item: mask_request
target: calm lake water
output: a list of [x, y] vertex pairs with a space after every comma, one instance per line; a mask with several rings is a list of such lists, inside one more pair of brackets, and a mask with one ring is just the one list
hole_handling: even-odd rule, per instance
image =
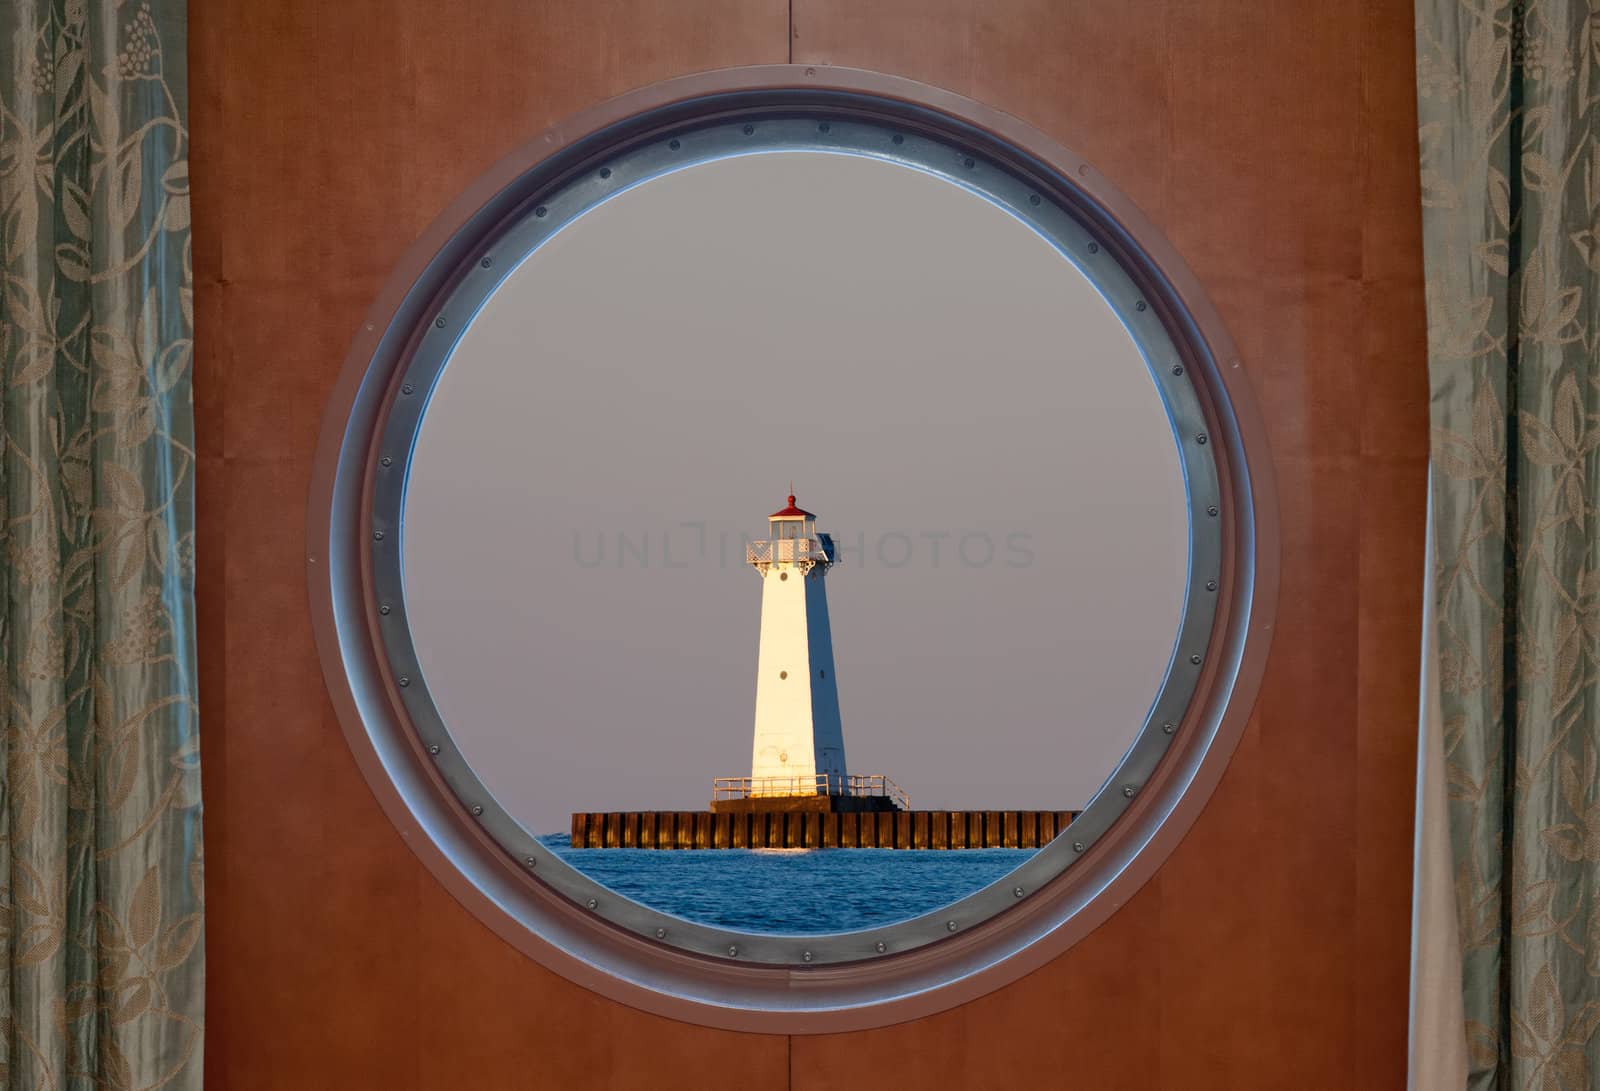
[[704, 924], [757, 932], [804, 934], [838, 932], [876, 926], [914, 917], [972, 894], [1022, 864], [1036, 849], [921, 851], [873, 849], [667, 851], [627, 849], [572, 849], [566, 834], [539, 839], [572, 866], [611, 889], [651, 908]]

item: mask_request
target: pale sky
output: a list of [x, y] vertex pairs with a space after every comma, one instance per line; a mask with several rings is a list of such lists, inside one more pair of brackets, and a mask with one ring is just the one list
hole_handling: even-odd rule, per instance
[[535, 834], [565, 831], [571, 810], [704, 809], [714, 776], [749, 774], [761, 584], [743, 564], [742, 538], [759, 538], [790, 487], [846, 552], [827, 579], [846, 752], [852, 773], [888, 773], [920, 808], [1081, 808], [1110, 772], [1141, 726], [1173, 649], [1186, 581], [1187, 514], [1178, 450], [1147, 367], [1125, 331], [1081, 273], [1025, 224], [954, 184], [900, 165], [840, 154], [789, 152], [736, 157], [683, 170], [616, 196], [560, 233], [511, 274], [469, 327], [432, 395], [410, 471], [402, 540], [407, 608], [425, 679], [453, 735], [501, 803]]

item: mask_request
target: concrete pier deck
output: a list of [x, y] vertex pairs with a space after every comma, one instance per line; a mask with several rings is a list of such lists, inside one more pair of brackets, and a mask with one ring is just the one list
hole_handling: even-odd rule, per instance
[[1043, 847], [1070, 824], [1075, 811], [897, 811], [854, 813], [804, 811], [755, 813], [650, 811], [644, 812], [582, 812], [571, 815], [571, 843], [574, 848], [703, 849], [820, 848], [886, 848], [916, 850]]

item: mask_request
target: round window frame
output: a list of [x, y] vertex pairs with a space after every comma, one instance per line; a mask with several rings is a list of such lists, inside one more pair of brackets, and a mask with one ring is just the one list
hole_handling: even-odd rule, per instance
[[[400, 396], [391, 401], [378, 432], [379, 465], [373, 470], [369, 552], [374, 594], [380, 604], [379, 649], [402, 692], [403, 714], [452, 794], [511, 859], [520, 861], [543, 881], [603, 919], [639, 935], [694, 954], [776, 966], [826, 965], [878, 958], [934, 943], [1007, 909], [1069, 869], [1127, 809], [1168, 747], [1195, 690], [1215, 618], [1222, 539], [1218, 472], [1198, 394], [1175, 340], [1144, 298], [1139, 286], [1070, 212], [963, 141], [882, 121], [772, 102], [656, 129], [564, 170], [548, 187], [535, 191], [481, 243], [478, 260], [465, 262], [442, 291], [401, 367]], [[1162, 405], [1181, 464], [1186, 497], [1188, 579], [1181, 618], [1160, 686], [1130, 747], [1070, 826], [1018, 867], [956, 901], [909, 919], [832, 934], [755, 933], [686, 920], [620, 895], [575, 868], [537, 839], [500, 804], [462, 749], [436, 706], [412, 636], [403, 575], [405, 502], [416, 444], [438, 383], [475, 317], [509, 277], [541, 247], [600, 206], [661, 177], [727, 158], [777, 152], [835, 153], [871, 158], [934, 176], [996, 206], [1037, 234], [1081, 272], [1137, 346]]]
[[[828, 67], [775, 64], [682, 77], [626, 94], [553, 129], [500, 162], [446, 210], [401, 260], [358, 332], [327, 407], [312, 485], [307, 558], [315, 626], [326, 680], [349, 744], [380, 803], [422, 862], [480, 919], [535, 960], [603, 994], [647, 1010], [724, 1028], [808, 1034], [881, 1025], [940, 1010], [1004, 984], [1060, 953], [1126, 901], [1176, 846], [1219, 779], [1247, 720], [1265, 664], [1277, 586], [1276, 510], [1263, 429], [1232, 341], [1189, 270], [1132, 204], [1083, 160], [1030, 126], [959, 96], [894, 76]], [[1156, 381], [1174, 421], [1190, 494], [1190, 598], [1172, 663], [1186, 697], [1179, 712], [1163, 697], [1116, 772], [1066, 832], [1000, 881], [940, 911], [896, 924], [824, 936], [755, 934], [709, 927], [657, 912], [608, 890], [557, 859], [494, 803], [431, 709], [405, 628], [398, 558], [404, 471], [431, 385], [461, 330], [449, 321], [462, 300], [482, 300], [516, 263], [495, 260], [527, 242], [509, 241], [563, 196], [590, 203], [558, 216], [518, 260], [567, 220], [643, 177], [614, 169], [620, 163], [656, 163], [692, 134], [747, 140], [771, 138], [782, 124], [809, 124], [823, 151], [857, 129], [898, 133], [959, 155], [944, 175], [993, 199], [996, 183], [1036, 216], [1060, 214], [1082, 234], [1068, 258], [1115, 269], [1115, 289], [1090, 276], [1156, 367], [1140, 327], [1157, 328], [1170, 350], [1171, 382]]]

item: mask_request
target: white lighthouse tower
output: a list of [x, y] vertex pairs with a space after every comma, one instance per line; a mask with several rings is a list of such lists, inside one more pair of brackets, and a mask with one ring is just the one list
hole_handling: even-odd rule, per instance
[[848, 784], [824, 577], [837, 556], [831, 536], [816, 532], [814, 515], [797, 507], [792, 493], [786, 507], [769, 516], [770, 538], [748, 544], [746, 560], [761, 575], [763, 587], [750, 796], [843, 795]]

